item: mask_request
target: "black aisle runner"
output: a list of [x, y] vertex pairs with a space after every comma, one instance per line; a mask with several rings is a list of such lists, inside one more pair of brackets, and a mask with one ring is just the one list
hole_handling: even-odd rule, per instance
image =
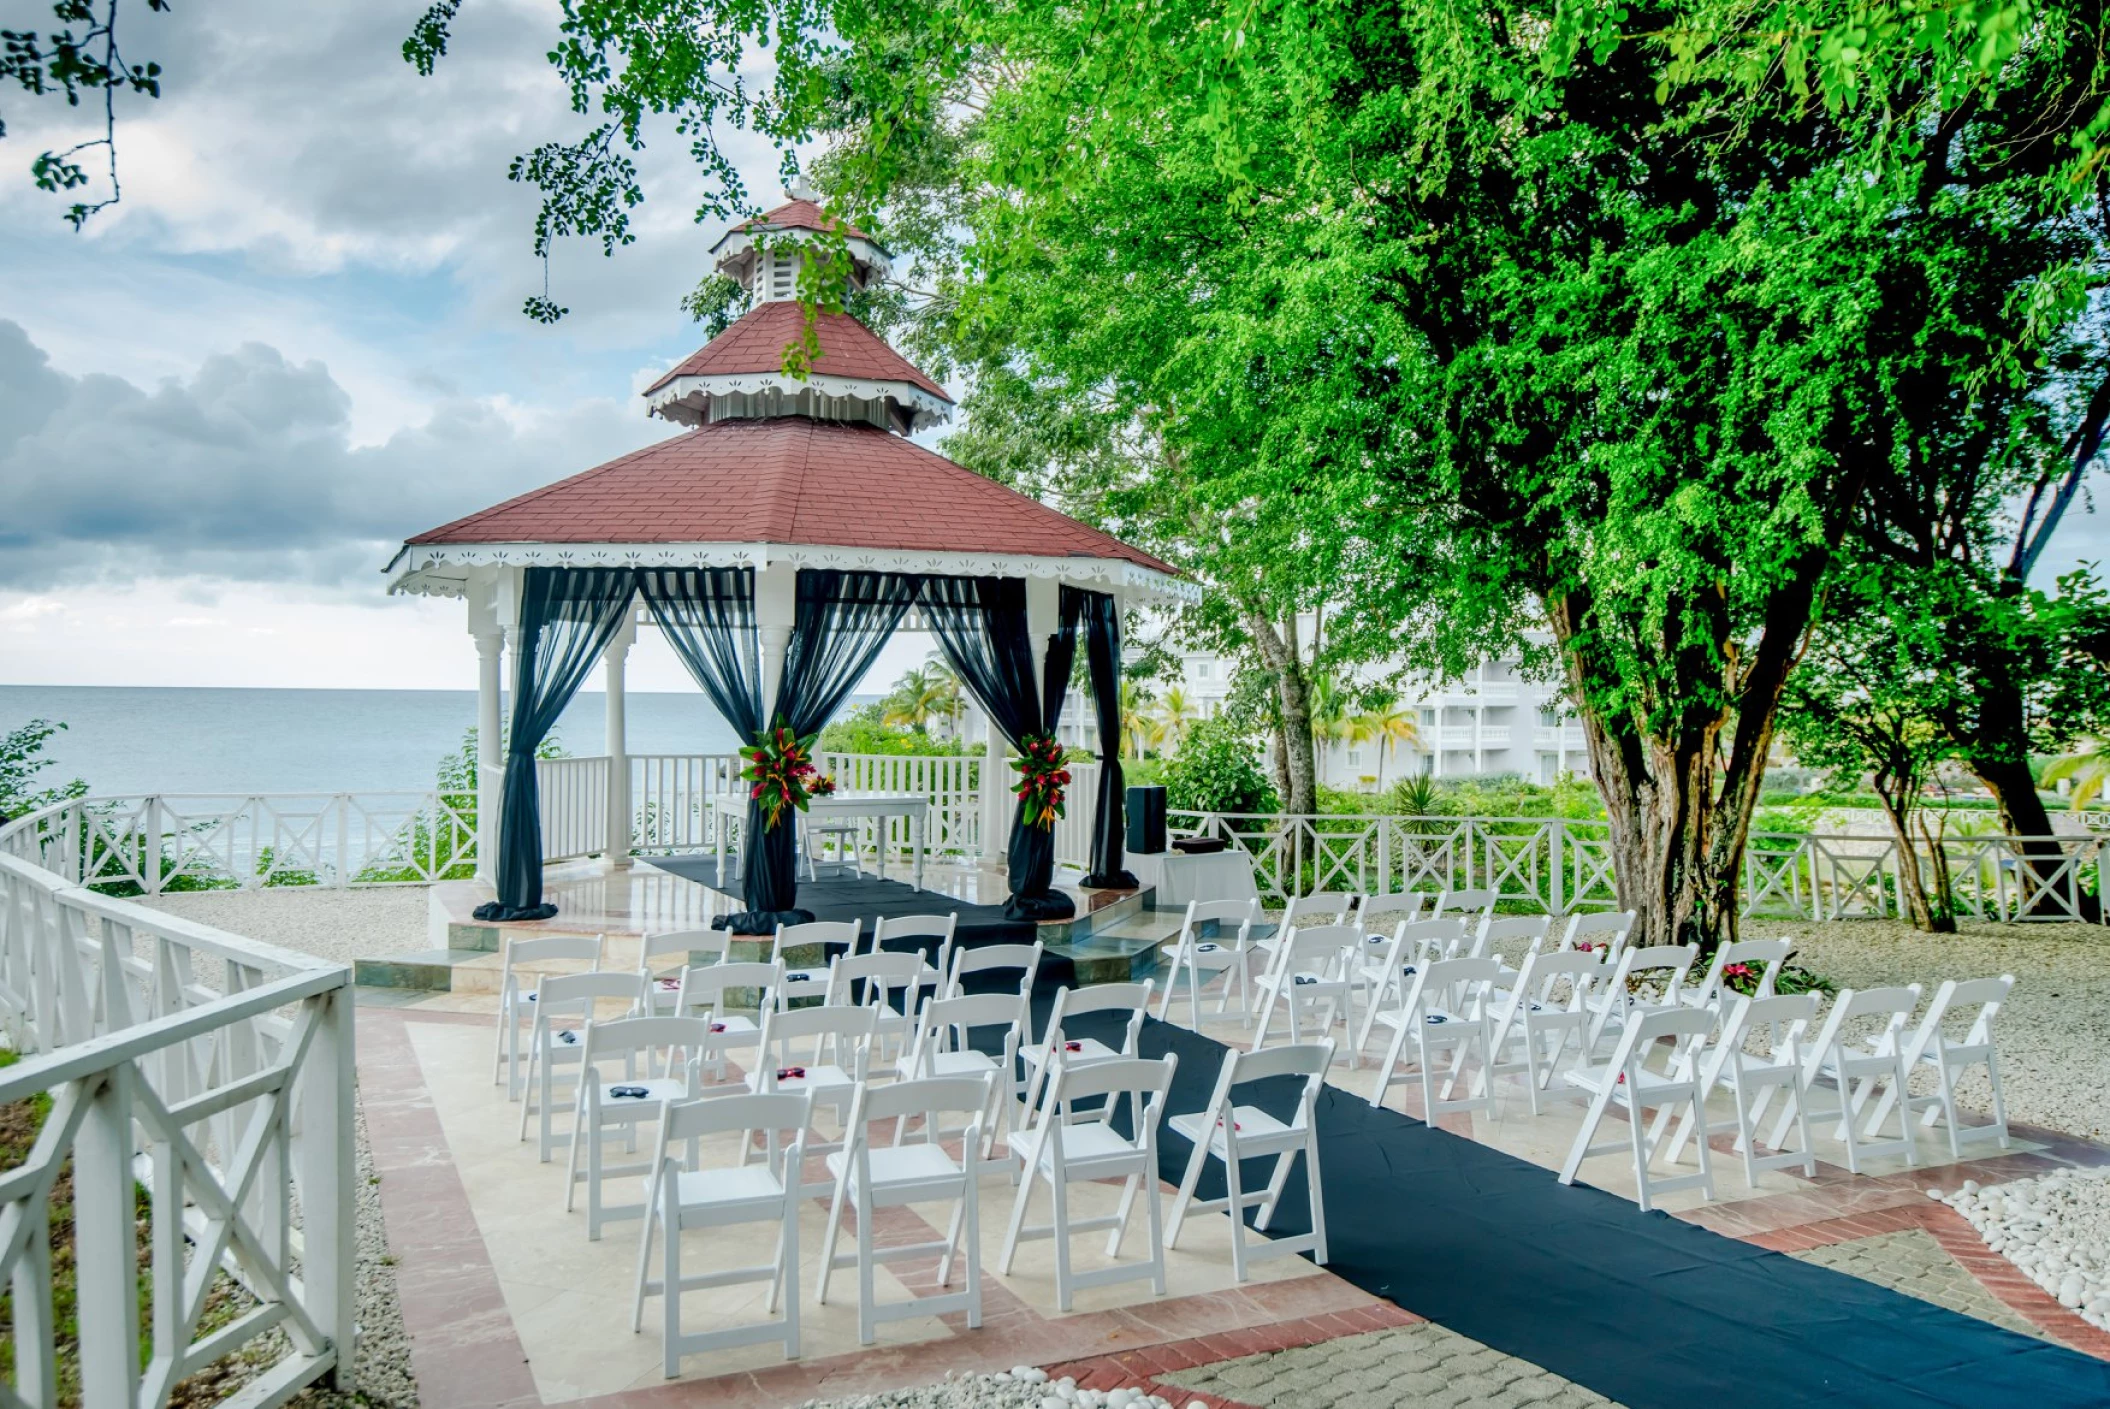
[[[798, 882], [798, 904], [822, 921], [862, 920], [868, 933], [872, 921], [879, 916], [958, 913], [960, 934], [968, 943], [1032, 942], [1033, 924], [1005, 919], [1002, 906], [975, 905], [934, 891], [918, 891], [904, 882], [872, 876], [838, 877]], [[647, 858], [653, 866], [680, 877], [738, 897], [739, 880], [734, 876], [729, 887], [718, 885], [716, 856], [708, 853]]]
[[[2103, 1409], [2110, 1404], [2110, 1364], [1656, 1213], [1596, 1188], [1560, 1186], [1550, 1171], [1328, 1087], [1318, 1107], [1331, 1273], [1450, 1329], [1549, 1370], [1634, 1409], [1887, 1409], [1892, 1406], [1947, 1406], [1953, 1409]], [[1145, 1056], [1177, 1052], [1180, 1066], [1167, 1111], [1201, 1110], [1214, 1088], [1225, 1048], [1189, 1029], [1150, 1020], [1141, 1037]], [[1278, 1213], [1275, 1232], [1287, 1235], [1308, 1230], [1301, 1166]], [[1176, 1186], [1192, 1147], [1168, 1128], [1161, 1138], [1161, 1175]], [[1287, 1080], [1256, 1102], [1286, 1118], [1298, 1083]], [[1202, 1196], [1221, 1197], [1224, 1183], [1213, 1165]], [[1264, 1187], [1264, 1162], [1255, 1162], [1246, 1187]]]

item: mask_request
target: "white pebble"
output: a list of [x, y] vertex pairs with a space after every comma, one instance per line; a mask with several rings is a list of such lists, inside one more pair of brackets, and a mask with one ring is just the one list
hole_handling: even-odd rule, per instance
[[2055, 1299], [2101, 1329], [2110, 1327], [2110, 1169], [2069, 1169], [1980, 1191], [1972, 1180], [1948, 1202], [1979, 1231], [1989, 1249], [2004, 1256]]

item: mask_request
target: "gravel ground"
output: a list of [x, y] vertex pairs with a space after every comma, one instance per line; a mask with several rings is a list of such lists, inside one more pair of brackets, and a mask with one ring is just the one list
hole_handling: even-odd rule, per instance
[[428, 948], [428, 889], [422, 885], [338, 890], [315, 887], [275, 887], [244, 891], [185, 892], [138, 900], [146, 907], [347, 965], [357, 959]]
[[[2013, 974], [2016, 984], [1995, 1025], [2008, 1118], [2101, 1142], [2110, 1139], [2110, 928], [2071, 923], [2009, 925], [1965, 922], [1956, 935], [1928, 935], [1898, 921], [1856, 920], [1816, 924], [1747, 919], [1741, 928], [1744, 938], [1794, 937], [1797, 946], [1792, 960], [1848, 989], [1921, 982], [1924, 1003], [1941, 981]], [[1961, 1103], [1979, 1111], [1989, 1109], [1989, 1089], [1981, 1071], [1972, 1071], [1959, 1086]], [[1914, 1073], [1915, 1090], [1933, 1090], [1932, 1072]]]
[[2110, 1170], [2059, 1169], [2043, 1177], [1984, 1188], [1969, 1180], [1946, 1201], [1979, 1231], [1992, 1251], [2001, 1253], [2052, 1296], [2096, 1326], [2110, 1331]]
[[1023, 1366], [1006, 1373], [949, 1378], [938, 1384], [829, 1401], [809, 1400], [801, 1409], [1176, 1409], [1172, 1401], [1131, 1389], [1104, 1391], [1079, 1389], [1069, 1377], [1051, 1382], [1045, 1371]]

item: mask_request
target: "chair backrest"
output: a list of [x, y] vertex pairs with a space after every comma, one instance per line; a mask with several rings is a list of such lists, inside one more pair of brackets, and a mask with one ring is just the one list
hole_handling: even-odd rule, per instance
[[814, 1064], [830, 1056], [853, 1080], [862, 1080], [869, 1046], [877, 1027], [878, 1013], [871, 1006], [820, 1005], [803, 1008], [766, 1011], [759, 1036], [759, 1062], [765, 1089], [774, 1089], [777, 1068], [804, 1065], [794, 1049], [798, 1042], [811, 1040]]
[[1274, 965], [1278, 970], [1325, 961], [1327, 968], [1338, 962], [1344, 952], [1361, 947], [1364, 936], [1361, 928], [1352, 924], [1328, 924], [1302, 927], [1293, 932], [1277, 951]]
[[1041, 1042], [1051, 1054], [1056, 1044], [1066, 1041], [1065, 1025], [1076, 1017], [1101, 1012], [1122, 1013], [1128, 1015], [1119, 1051], [1132, 1055], [1148, 1005], [1154, 982], [1147, 980], [1140, 983], [1114, 983], [1058, 989]]
[[[649, 1059], [664, 1051], [670, 1059], [674, 1049], [681, 1049], [690, 1095], [696, 1094], [697, 1078], [701, 1062], [719, 1060], [728, 1049], [725, 1034], [711, 1032], [709, 1019], [693, 1017], [642, 1016], [587, 1023], [585, 1030], [584, 1061], [589, 1068], [597, 1061], [616, 1056], [632, 1057], [644, 1053]], [[648, 1061], [648, 1070], [658, 1070], [657, 1063]]]
[[[1788, 937], [1768, 940], [1747, 940], [1719, 946], [1699, 989], [1704, 1002], [1716, 1002], [1727, 992], [1739, 991], [1731, 987], [1731, 979], [1756, 973], [1755, 997], [1772, 996], [1777, 984], [1780, 969], [1793, 947], [1793, 940]], [[1741, 966], [1742, 973], [1731, 973], [1733, 966]]]
[[989, 1107], [991, 1075], [969, 1076], [921, 1077], [878, 1086], [861, 1086], [845, 1129], [855, 1138], [868, 1123], [924, 1114], [965, 1113], [981, 1118]]
[[1587, 952], [1610, 951], [1615, 959], [1624, 948], [1637, 918], [1636, 911], [1614, 912], [1577, 912], [1571, 915], [1559, 946], [1563, 950], [1581, 949], [1588, 945]]
[[1482, 918], [1470, 952], [1476, 957], [1505, 957], [1510, 953], [1516, 953], [1520, 961], [1524, 955], [1535, 953], [1543, 946], [1550, 923], [1549, 916], [1495, 917], [1490, 915]]
[[941, 915], [934, 914], [882, 917], [874, 923], [874, 948], [879, 947], [884, 940], [936, 939], [950, 945], [956, 935], [958, 918], [957, 911]]
[[921, 977], [923, 958], [918, 952], [868, 951], [840, 956], [831, 965], [829, 987], [824, 1001], [831, 1004], [844, 1004], [859, 1001], [854, 984], [865, 984], [862, 1002], [879, 1001], [881, 994], [897, 993], [913, 987]]
[[1284, 927], [1323, 923], [1332, 924], [1346, 923], [1357, 899], [1353, 892], [1319, 891], [1298, 897], [1292, 897], [1285, 908]]
[[1467, 888], [1463, 889], [1446, 889], [1437, 894], [1431, 910], [1432, 915], [1478, 911], [1491, 914], [1497, 899], [1497, 892], [1491, 888]]
[[951, 970], [946, 986], [947, 994], [958, 994], [962, 978], [970, 973], [1017, 968], [1023, 972], [1018, 992], [1023, 996], [1029, 995], [1036, 978], [1044, 947], [1042, 942], [1037, 941], [1030, 945], [1013, 943], [988, 945], [971, 948], [955, 948], [951, 961]]
[[1644, 974], [1661, 976], [1666, 986], [1662, 1001], [1668, 1003], [1677, 1001], [1681, 989], [1698, 957], [1698, 945], [1662, 945], [1627, 948], [1620, 957], [1628, 985]]
[[1514, 991], [1518, 1002], [1534, 1001], [1544, 1005], [1553, 1001], [1554, 991], [1563, 978], [1570, 984], [1569, 1006], [1575, 1006], [1590, 986], [1604, 977], [1604, 969], [1594, 953], [1539, 950], [1528, 955], [1521, 966]]
[[1739, 996], [1723, 1018], [1717, 1045], [1726, 1060], [1730, 1054], [1745, 1052], [1780, 1062], [1801, 1061], [1810, 1025], [1814, 1022], [1818, 1009], [1818, 995], [1811, 991], [1797, 995]]
[[[794, 1149], [800, 1136], [812, 1126], [813, 1092], [786, 1093], [772, 1092], [728, 1095], [709, 1100], [678, 1102], [668, 1107], [661, 1122], [660, 1157], [663, 1162], [670, 1144], [730, 1132], [766, 1132], [792, 1135]], [[746, 1164], [752, 1141], [742, 1140], [738, 1163]], [[786, 1164], [792, 1175], [797, 1173], [796, 1162]]]
[[1484, 1001], [1491, 985], [1500, 977], [1500, 963], [1494, 959], [1464, 956], [1434, 961], [1419, 968], [1405, 997], [1405, 1008], [1410, 1017], [1424, 1014], [1436, 1007], [1455, 1008], [1461, 1017], [1475, 1012]]
[[772, 959], [782, 960], [786, 949], [811, 945], [837, 946], [855, 952], [863, 928], [859, 920], [845, 921], [818, 921], [778, 926], [772, 949]]
[[562, 1016], [591, 1017], [595, 1003], [601, 1000], [618, 1000], [636, 1005], [644, 991], [643, 982], [635, 971], [592, 971], [587, 973], [567, 975], [544, 975], [536, 989], [538, 1017], [549, 1019]]
[[1808, 1054], [1807, 1069], [1814, 1075], [1835, 1056], [1843, 1044], [1859, 1037], [1861, 1032], [1847, 1033], [1847, 1024], [1870, 1018], [1884, 1018], [1880, 1032], [1874, 1035], [1884, 1044], [1902, 1043], [1905, 1039], [1903, 1029], [1912, 1012], [1917, 1006], [1921, 988], [1915, 984], [1861, 990], [1843, 989], [1834, 998], [1821, 1029]]
[[[1932, 1046], [1982, 1048], [1993, 1041], [1993, 1024], [2014, 983], [2012, 974], [1998, 977], [1962, 981], [1945, 980], [1938, 988], [1920, 1025], [1907, 1047], [1908, 1059], [1916, 1062]], [[1974, 1007], [1978, 1009], [1960, 1040], [1950, 1038], [1944, 1024], [1958, 1014], [1967, 1013]]]
[[566, 936], [512, 937], [507, 940], [502, 964], [501, 983], [508, 986], [518, 983], [519, 977], [513, 973], [516, 964], [552, 961], [586, 961], [592, 969], [599, 969], [605, 948], [605, 936]]
[[650, 969], [652, 960], [678, 954], [684, 957], [683, 968], [706, 962], [689, 956], [715, 954], [721, 962], [729, 956], [730, 931], [705, 928], [646, 934], [640, 943], [640, 969]]
[[1447, 958], [1456, 956], [1462, 948], [1467, 930], [1468, 921], [1462, 915], [1421, 920], [1405, 925], [1405, 946], [1402, 959]]
[[1425, 892], [1409, 892], [1367, 896], [1357, 912], [1357, 920], [1366, 931], [1381, 928], [1389, 932], [1401, 922], [1415, 922], [1421, 919], [1430, 896]]
[[1652, 1008], [1642, 1011], [1623, 1030], [1612, 1060], [1621, 1070], [1632, 1071], [1644, 1065], [1656, 1044], [1668, 1042], [1687, 1055], [1695, 1054], [1717, 1027], [1716, 1015], [1706, 1010], [1680, 1006], [1673, 1008]]
[[1251, 931], [1261, 914], [1258, 898], [1250, 900], [1189, 901], [1179, 935], [1179, 942], [1185, 946], [1198, 942], [1200, 925], [1213, 922], [1218, 925], [1218, 934], [1222, 935], [1226, 926], [1235, 927], [1235, 948], [1242, 950], [1250, 944]]
[[744, 960], [732, 963], [700, 964], [681, 970], [681, 985], [674, 997], [674, 1010], [677, 1015], [685, 1015], [706, 1008], [715, 1013], [726, 1006], [725, 993], [736, 988], [753, 988], [760, 997], [757, 1007], [767, 1009], [775, 1006], [777, 990], [784, 986], [784, 965], [766, 964], [758, 960]]
[[1293, 1076], [1322, 1079], [1330, 1068], [1334, 1057], [1334, 1044], [1329, 1038], [1315, 1042], [1287, 1044], [1254, 1050], [1238, 1048], [1227, 1049], [1225, 1063], [1230, 1075], [1229, 1085], [1234, 1087], [1273, 1078]]
[[1022, 1036], [1028, 1012], [1027, 1001], [1023, 996], [1003, 993], [990, 993], [934, 999], [925, 1004], [918, 1018], [918, 1055], [959, 1049], [966, 1042], [971, 1028], [1007, 1027]]
[[[1146, 1115], [1150, 1125], [1157, 1123], [1155, 1117], [1176, 1073], [1177, 1055], [1169, 1052], [1159, 1059], [1126, 1057], [1061, 1069], [1050, 1083], [1041, 1111], [1059, 1114], [1066, 1104], [1104, 1095], [1110, 1104], [1124, 1093], [1137, 1098], [1137, 1108], [1145, 1107], [1141, 1097], [1149, 1097]], [[1141, 1139], [1143, 1122], [1136, 1123], [1136, 1138]]]

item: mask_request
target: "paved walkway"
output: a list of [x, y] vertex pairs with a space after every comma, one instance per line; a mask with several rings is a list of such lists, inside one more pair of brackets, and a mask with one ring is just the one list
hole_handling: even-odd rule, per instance
[[[661, 1383], [653, 1371], [605, 1393], [534, 1363], [528, 1347], [564, 1337], [564, 1303], [529, 1309], [499, 1274], [518, 1232], [494, 1220], [489, 1182], [537, 1168], [531, 1147], [507, 1148], [501, 1161], [476, 1146], [461, 1114], [462, 1075], [450, 1053], [488, 1053], [488, 1015], [393, 1005], [359, 1010], [360, 1081], [422, 1403], [433, 1407], [570, 1403], [589, 1409], [709, 1404], [714, 1409], [761, 1409], [942, 1378], [945, 1373], [1035, 1363], [1094, 1388], [1140, 1387], [1185, 1407], [1407, 1405], [1462, 1409], [1603, 1405], [1608, 1401], [1533, 1364], [1499, 1353], [1318, 1271], [1244, 1287], [1174, 1288], [1173, 1296], [1081, 1305], [1077, 1315], [1052, 1316], [992, 1280], [990, 1323], [972, 1335], [954, 1318], [936, 1318], [924, 1339], [885, 1338], [876, 1350], [817, 1354], [790, 1365], [759, 1358], [736, 1371]], [[1855, 1179], [1825, 1168], [1814, 1183], [1679, 1211], [1679, 1217], [2110, 1361], [2110, 1336], [2080, 1320], [1986, 1249], [1970, 1226], [1925, 1190], [2005, 1181], [2065, 1164], [2110, 1164], [2110, 1150], [2043, 1131], [2017, 1129], [2023, 1149], [1993, 1158]], [[551, 1202], [547, 1220], [548, 1253], [563, 1274], [584, 1233]], [[602, 1248], [618, 1263], [634, 1256], [635, 1225], [619, 1225]], [[928, 1270], [902, 1263], [898, 1284], [909, 1295], [934, 1290]], [[632, 1350], [574, 1333], [584, 1359]]]

